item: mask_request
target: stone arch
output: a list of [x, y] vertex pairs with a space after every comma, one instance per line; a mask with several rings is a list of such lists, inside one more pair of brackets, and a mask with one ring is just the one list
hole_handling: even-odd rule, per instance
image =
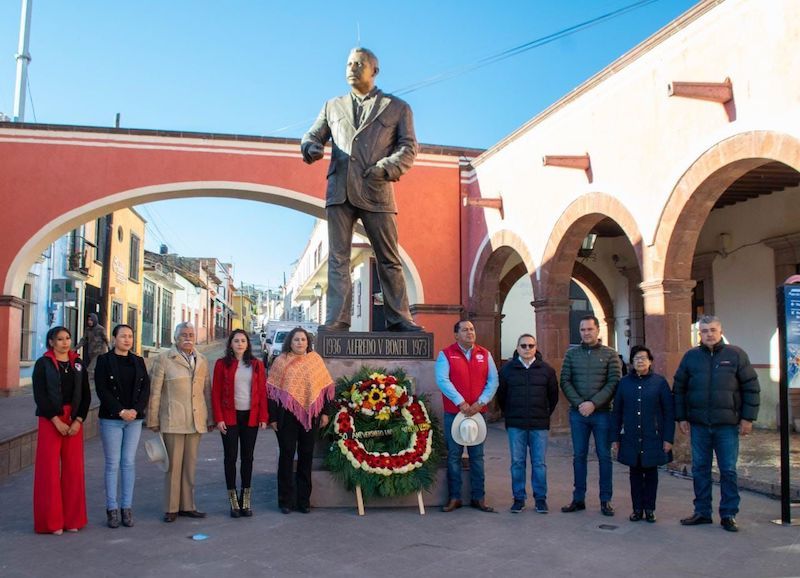
[[[533, 276], [535, 267], [529, 251], [523, 240], [511, 230], [501, 230], [486, 238], [482, 244], [469, 275], [468, 314], [475, 325], [482, 343], [490, 349], [496, 359], [500, 360], [500, 326], [502, 305], [512, 285], [524, 275]], [[504, 272], [510, 259], [518, 257], [521, 261]]]
[[639, 268], [642, 269], [643, 255], [643, 239], [635, 219], [625, 206], [617, 198], [605, 193], [597, 192], [581, 196], [569, 205], [553, 227], [542, 257], [540, 274], [537, 284], [538, 294], [545, 298], [568, 295], [568, 285], [571, 278], [576, 256], [582, 241], [597, 223], [606, 218], [611, 218], [620, 226], [633, 248]]
[[[578, 251], [584, 238], [600, 221], [609, 218], [617, 223], [631, 244], [639, 271], [642, 267], [643, 251], [643, 240], [637, 223], [626, 207], [616, 198], [605, 193], [593, 192], [582, 196], [572, 202], [564, 211], [554, 226], [544, 250], [539, 276], [535, 284], [535, 296], [534, 305], [539, 348], [553, 367], [559, 368], [569, 345], [569, 285], [575, 274]], [[568, 426], [567, 403], [559, 405], [551, 421], [551, 427], [557, 431], [564, 431]], [[614, 303], [600, 279], [594, 280], [584, 275], [584, 283], [593, 290], [596, 298], [606, 290], [602, 302], [606, 304]], [[578, 276], [584, 270], [578, 267]]]
[[750, 131], [732, 136], [712, 146], [695, 160], [674, 186], [660, 217], [645, 278], [669, 280], [690, 278], [694, 253], [701, 230], [717, 200], [732, 183], [751, 170], [773, 161], [779, 161], [800, 172], [800, 139], [792, 135], [771, 131]]
[[[112, 194], [75, 208], [50, 221], [29, 238], [13, 259], [3, 283], [3, 295], [17, 295], [29, 268], [39, 254], [52, 242], [79, 225], [118, 209], [134, 205], [169, 199], [201, 197], [222, 197], [263, 202], [294, 209], [318, 218], [325, 218], [324, 200], [304, 193], [280, 187], [255, 183], [222, 181], [168, 183], [132, 189]], [[409, 297], [413, 302], [424, 303], [424, 291], [420, 274], [407, 251], [401, 245], [400, 249]], [[365, 234], [359, 222], [358, 228], [360, 233]]]
[[612, 298], [607, 288], [601, 279], [589, 268], [580, 262], [576, 262], [572, 274], [572, 278], [584, 288], [592, 301], [593, 308], [596, 316], [600, 319], [601, 323], [605, 328], [605, 334], [603, 342], [612, 347], [615, 347], [614, 331], [609, 329], [609, 325], [613, 330], [614, 316], [614, 306]]
[[706, 149], [677, 180], [664, 207], [648, 255], [643, 288], [648, 342], [657, 356], [656, 370], [669, 375], [673, 373], [686, 349], [691, 346], [691, 300], [695, 282], [692, 278], [692, 263], [700, 234], [716, 202], [735, 181], [747, 173], [765, 164], [778, 161], [800, 172], [800, 139], [794, 135], [768, 130], [755, 130], [732, 135]]

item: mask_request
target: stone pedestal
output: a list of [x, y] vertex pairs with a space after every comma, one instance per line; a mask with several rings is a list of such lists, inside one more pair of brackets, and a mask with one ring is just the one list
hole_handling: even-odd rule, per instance
[[[342, 483], [334, 477], [330, 471], [323, 469], [322, 462], [315, 461], [312, 476], [313, 491], [311, 497], [311, 507], [346, 508], [356, 509], [356, 497], [354, 491], [347, 491]], [[423, 501], [426, 507], [437, 507], [445, 504], [448, 499], [446, 472], [446, 467], [438, 467], [436, 480], [429, 491], [423, 491]], [[366, 509], [377, 507], [401, 507], [418, 508], [418, 503], [416, 494], [389, 498], [385, 497], [364, 497]]]

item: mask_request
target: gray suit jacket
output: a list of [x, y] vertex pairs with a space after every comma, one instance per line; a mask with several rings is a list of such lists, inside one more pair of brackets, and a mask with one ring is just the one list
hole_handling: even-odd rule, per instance
[[[356, 130], [353, 115], [352, 99], [350, 94], [332, 99], [326, 102], [314, 124], [303, 137], [300, 148], [305, 152], [312, 142], [323, 146], [332, 138], [333, 151], [327, 178], [326, 206], [341, 204], [348, 200], [353, 205], [366, 211], [397, 213], [392, 182], [397, 180], [412, 167], [418, 148], [413, 125], [413, 117], [409, 105], [402, 100], [377, 90], [376, 102], [368, 119]], [[364, 178], [365, 171], [374, 165], [385, 169], [388, 178]]]

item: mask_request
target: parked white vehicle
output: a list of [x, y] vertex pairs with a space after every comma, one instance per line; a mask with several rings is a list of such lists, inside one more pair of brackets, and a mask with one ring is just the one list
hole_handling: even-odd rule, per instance
[[310, 322], [270, 321], [262, 332], [262, 350], [264, 353], [265, 361], [268, 365], [280, 354], [285, 340], [291, 330], [297, 327], [301, 327], [307, 331], [313, 336], [316, 336], [319, 324]]

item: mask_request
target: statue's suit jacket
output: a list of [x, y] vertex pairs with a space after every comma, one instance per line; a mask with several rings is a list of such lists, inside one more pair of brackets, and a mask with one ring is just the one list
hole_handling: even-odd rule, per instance
[[[352, 98], [350, 94], [332, 99], [326, 102], [312, 127], [303, 137], [301, 147], [304, 152], [309, 144], [316, 143], [323, 146], [331, 139], [333, 148], [327, 179], [326, 206], [341, 204], [348, 200], [353, 206], [372, 212], [397, 213], [392, 182], [397, 180], [411, 168], [418, 150], [413, 124], [413, 116], [409, 105], [402, 100], [378, 90], [375, 103], [369, 116], [359, 128], [355, 127]], [[386, 170], [387, 178], [364, 178], [365, 171], [374, 165]]]

